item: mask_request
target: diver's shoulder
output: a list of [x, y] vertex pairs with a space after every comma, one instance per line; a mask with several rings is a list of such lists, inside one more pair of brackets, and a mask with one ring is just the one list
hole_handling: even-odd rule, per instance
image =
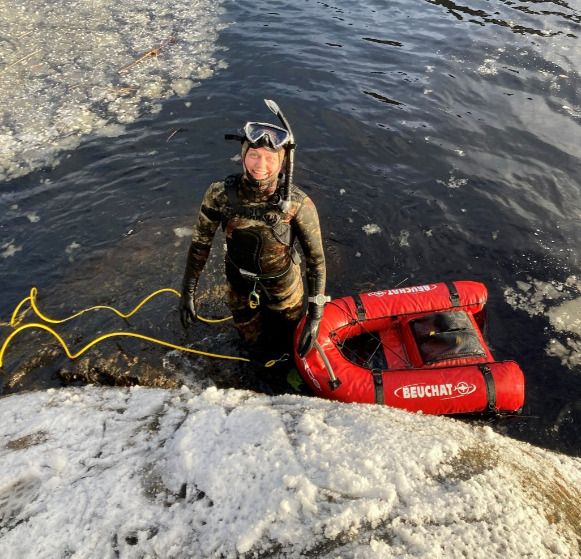
[[225, 187], [224, 180], [218, 180], [220, 181], [213, 182], [209, 185], [204, 195], [203, 199], [203, 203], [209, 206], [219, 207], [224, 205], [227, 201], [227, 197]]
[[225, 184], [226, 180], [222, 179], [211, 183], [208, 188], [206, 192], [210, 193], [215, 196], [220, 195], [225, 192]]
[[303, 201], [307, 198], [309, 197], [301, 188], [293, 184], [292, 186], [291, 195], [294, 200], [302, 202]]

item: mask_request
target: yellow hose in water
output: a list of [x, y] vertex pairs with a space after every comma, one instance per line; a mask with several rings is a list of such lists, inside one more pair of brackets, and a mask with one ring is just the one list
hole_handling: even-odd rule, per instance
[[[174, 344], [144, 335], [130, 332], [114, 332], [103, 335], [92, 341], [74, 354], [70, 351], [67, 345], [60, 335], [53, 329], [45, 324], [33, 323], [18, 326], [22, 321], [26, 312], [24, 310], [18, 318], [21, 308], [28, 302], [35, 313], [42, 321], [52, 324], [60, 324], [73, 319], [89, 311], [105, 309], [110, 310], [122, 318], [127, 318], [133, 315], [148, 301], [160, 293], [169, 292], [182, 296], [175, 289], [166, 288], [156, 291], [145, 298], [132, 310], [128, 313], [124, 314], [112, 307], [99, 305], [85, 309], [63, 319], [53, 319], [46, 316], [39, 310], [36, 303], [37, 289], [33, 287], [29, 295], [18, 304], [13, 313], [9, 325], [15, 329], [4, 342], [0, 350], [0, 367], [2, 367], [5, 352], [10, 342], [19, 333], [30, 328], [41, 329], [50, 332], [59, 342], [70, 359], [75, 359], [93, 346], [103, 340], [114, 337], [130, 337], [137, 338], [181, 351], [203, 355], [208, 357], [251, 362], [248, 358], [210, 353]], [[197, 318], [207, 323], [218, 323], [231, 319], [231, 316], [220, 319], [208, 319], [198, 316]], [[270, 360], [264, 366], [269, 367], [275, 364], [277, 360]]]

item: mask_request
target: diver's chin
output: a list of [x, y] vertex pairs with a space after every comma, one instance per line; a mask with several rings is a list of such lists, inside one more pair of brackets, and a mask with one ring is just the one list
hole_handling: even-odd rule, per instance
[[250, 185], [257, 187], [263, 187], [268, 186], [278, 179], [278, 175], [274, 175], [266, 176], [262, 174], [258, 176], [255, 175], [249, 171], [245, 172], [245, 177], [248, 181]]

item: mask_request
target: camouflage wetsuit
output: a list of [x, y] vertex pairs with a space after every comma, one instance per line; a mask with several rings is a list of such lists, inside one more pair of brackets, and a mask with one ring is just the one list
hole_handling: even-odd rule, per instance
[[[298, 256], [292, 245], [297, 238], [306, 259], [307, 283], [309, 296], [323, 295], [325, 286], [325, 260], [317, 211], [311, 199], [297, 187], [292, 189], [290, 209], [285, 214], [274, 202], [278, 197], [278, 185], [257, 186], [243, 176], [232, 176], [225, 181], [211, 184], [204, 196], [188, 255], [184, 281], [198, 279], [206, 262], [217, 227], [221, 224], [226, 234], [226, 250], [225, 264], [229, 290], [229, 301], [235, 324], [245, 342], [250, 345], [258, 340], [263, 331], [279, 339], [284, 338], [290, 341], [291, 335], [302, 314], [304, 291]], [[260, 302], [257, 308], [251, 308], [249, 297], [253, 289], [260, 295]], [[224, 186], [230, 180], [230, 187]]]

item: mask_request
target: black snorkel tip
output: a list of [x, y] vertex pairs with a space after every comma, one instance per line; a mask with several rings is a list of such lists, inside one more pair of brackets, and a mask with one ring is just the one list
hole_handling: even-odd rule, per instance
[[263, 99], [268, 108], [278, 117], [282, 124], [284, 128], [288, 131], [289, 135], [289, 139], [288, 144], [293, 150], [295, 146], [294, 141], [294, 137], [290, 126], [287, 120], [279, 107], [275, 101], [267, 99]]
[[245, 137], [243, 136], [238, 135], [234, 134], [225, 134], [224, 137], [225, 140], [233, 140], [238, 141], [241, 143], [243, 143], [245, 141]]

